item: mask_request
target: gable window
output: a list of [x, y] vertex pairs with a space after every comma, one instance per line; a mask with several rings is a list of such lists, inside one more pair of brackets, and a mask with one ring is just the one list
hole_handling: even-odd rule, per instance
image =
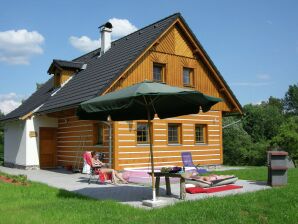
[[93, 144], [95, 145], [99, 145], [103, 146], [108, 145], [109, 139], [109, 131], [107, 126], [100, 123], [95, 123], [93, 127]]
[[206, 133], [207, 133], [206, 131], [207, 129], [205, 124], [196, 124], [195, 129], [195, 142], [198, 143], [204, 143], [206, 144], [207, 142], [207, 138]]
[[165, 80], [165, 65], [163, 64], [154, 63], [153, 66], [153, 81], [158, 82], [164, 82]]
[[184, 67], [183, 70], [183, 85], [186, 86], [193, 86], [193, 78], [194, 70], [191, 68]]
[[137, 125], [137, 143], [140, 144], [148, 144], [149, 142], [149, 131], [148, 124], [144, 122], [138, 122]]
[[179, 124], [168, 124], [168, 144], [180, 144], [181, 142], [181, 125]]

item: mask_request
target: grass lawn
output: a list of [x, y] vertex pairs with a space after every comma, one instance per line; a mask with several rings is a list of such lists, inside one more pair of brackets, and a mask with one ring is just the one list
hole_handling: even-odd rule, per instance
[[[20, 186], [4, 183], [0, 181], [0, 223], [121, 223], [186, 223], [266, 223], [298, 223], [298, 169], [291, 169], [289, 172], [289, 186], [240, 195], [230, 196], [222, 198], [211, 198], [206, 200], [186, 202], [182, 202], [172, 206], [159, 209], [149, 210], [138, 209], [112, 201], [100, 201], [91, 199], [62, 190], [52, 188], [42, 184], [36, 183], [30, 183], [30, 186]], [[256, 168], [225, 172], [222, 173], [234, 174], [243, 179], [266, 180], [268, 171], [264, 168]]]

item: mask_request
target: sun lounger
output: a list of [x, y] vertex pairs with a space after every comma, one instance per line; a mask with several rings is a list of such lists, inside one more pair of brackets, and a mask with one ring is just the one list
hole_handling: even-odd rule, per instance
[[205, 188], [219, 186], [224, 185], [231, 184], [235, 183], [238, 179], [239, 178], [235, 176], [231, 176], [226, 178], [220, 179], [218, 179], [210, 181], [205, 181], [201, 179], [193, 177], [185, 177], [185, 183], [188, 184], [193, 184], [197, 186], [199, 186]]
[[192, 154], [189, 152], [182, 152], [181, 155], [184, 168], [189, 167], [194, 168], [199, 174], [203, 174], [209, 172], [206, 169], [202, 168], [199, 167], [199, 164], [195, 165], [193, 162], [192, 158]]

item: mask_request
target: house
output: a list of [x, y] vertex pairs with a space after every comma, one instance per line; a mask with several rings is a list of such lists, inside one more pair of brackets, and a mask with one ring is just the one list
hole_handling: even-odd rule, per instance
[[216, 104], [208, 112], [166, 119], [154, 118], [153, 125], [154, 160], [156, 166], [181, 165], [181, 152], [186, 151], [192, 152], [194, 162], [202, 164], [223, 164], [222, 129], [222, 116], [234, 114], [242, 114], [242, 107], [221, 75], [183, 18], [180, 13], [176, 13], [115, 41], [111, 42], [111, 34], [113, 27], [112, 23], [107, 23], [100, 27], [102, 43], [100, 48], [75, 59], [71, 61], [59, 60], [53, 60], [48, 70], [50, 78], [45, 84], [28, 98], [21, 106], [5, 116], [2, 120], [5, 124], [4, 162], [5, 166], [25, 168], [47, 168], [73, 165], [82, 154], [83, 150], [104, 152], [106, 161], [111, 162], [113, 168], [121, 170], [127, 168], [146, 168], [150, 167], [148, 140], [148, 128], [145, 121], [100, 122], [79, 120], [76, 114], [76, 109], [80, 103], [100, 95], [126, 87], [145, 80], [152, 80], [165, 83], [169, 85], [195, 89], [205, 94], [222, 98], [223, 102]]

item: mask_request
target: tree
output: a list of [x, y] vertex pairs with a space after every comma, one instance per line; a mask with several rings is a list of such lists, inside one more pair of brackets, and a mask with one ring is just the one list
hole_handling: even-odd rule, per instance
[[[223, 130], [224, 162], [231, 165], [265, 165], [267, 152], [270, 148], [275, 147], [281, 150], [287, 151], [295, 163], [298, 164], [298, 84], [290, 85], [290, 86], [283, 100], [271, 96], [267, 101], [265, 101], [258, 105], [249, 104], [244, 106], [244, 111], [245, 115], [242, 124], [238, 123]], [[237, 118], [224, 118], [224, 122], [233, 123], [231, 122]]]
[[284, 117], [278, 105], [276, 105], [277, 101], [273, 101], [272, 97], [270, 102], [263, 102], [259, 105], [255, 105], [249, 104], [244, 106], [245, 118], [243, 122], [243, 127], [246, 132], [251, 136], [253, 142], [267, 141], [273, 138], [277, 133], [281, 124], [283, 123]]
[[290, 157], [291, 157], [295, 162], [297, 166], [298, 158], [298, 116], [291, 116], [281, 125], [277, 135], [272, 139], [271, 143], [273, 146], [277, 146], [280, 149], [288, 152]]
[[[266, 155], [269, 147], [269, 142], [265, 141], [253, 142], [251, 137], [243, 128], [244, 122], [240, 122], [223, 129], [223, 137], [224, 159], [224, 164], [233, 165], [265, 165], [267, 159]], [[223, 119], [224, 127], [226, 124], [230, 124], [236, 121], [238, 118], [227, 117]]]
[[290, 85], [288, 90], [285, 95], [284, 102], [284, 108], [286, 113], [292, 115], [298, 115], [298, 84], [293, 84], [295, 85]]
[[272, 96], [270, 96], [268, 100], [268, 105], [273, 106], [279, 109], [282, 114], [283, 111], [283, 100], [278, 98], [276, 98]]
[[[224, 160], [224, 164], [233, 165], [246, 165], [248, 158], [247, 160], [248, 149], [251, 148], [252, 143], [251, 138], [243, 128], [243, 124], [240, 122], [223, 129], [223, 144]], [[223, 126], [230, 124], [237, 121], [237, 118], [231, 117], [225, 117], [223, 120]]]

